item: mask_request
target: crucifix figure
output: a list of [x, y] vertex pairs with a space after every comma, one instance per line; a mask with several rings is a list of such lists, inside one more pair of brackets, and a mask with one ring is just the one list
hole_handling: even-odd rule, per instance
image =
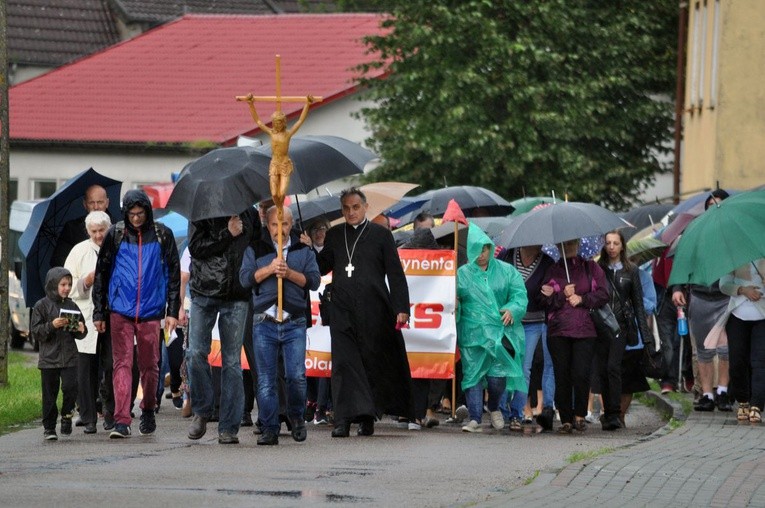
[[[276, 55], [276, 96], [255, 96], [251, 93], [245, 96], [237, 96], [236, 101], [247, 101], [253, 119], [260, 128], [270, 136], [272, 152], [272, 156], [269, 167], [269, 181], [272, 198], [277, 208], [277, 215], [280, 225], [284, 218], [283, 209], [284, 200], [289, 186], [290, 177], [293, 171], [293, 164], [288, 154], [290, 140], [306, 119], [310, 105], [315, 102], [321, 102], [323, 97], [314, 97], [310, 95], [301, 97], [281, 96], [280, 55]], [[295, 124], [288, 131], [286, 116], [281, 109], [281, 102], [305, 102], [301, 115]], [[276, 111], [271, 115], [272, 120], [271, 127], [262, 122], [253, 104], [257, 101], [268, 101], [276, 103]], [[278, 281], [278, 319], [281, 320], [282, 314], [282, 281], [281, 277]], [[282, 260], [283, 237], [279, 227], [277, 257]]]

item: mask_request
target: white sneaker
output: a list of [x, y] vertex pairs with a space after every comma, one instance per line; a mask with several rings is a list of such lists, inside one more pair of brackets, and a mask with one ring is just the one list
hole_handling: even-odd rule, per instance
[[462, 427], [462, 431], [466, 432], [475, 433], [479, 433], [483, 432], [478, 422], [472, 419], [469, 423]]
[[586, 416], [585, 419], [588, 423], [594, 424], [599, 422], [599, 414], [588, 411]]
[[408, 430], [413, 431], [417, 431], [421, 430], [421, 425], [415, 422], [409, 422], [408, 425]]
[[490, 413], [491, 423], [492, 427], [497, 430], [503, 430], [505, 423], [504, 418], [501, 411], [494, 411]]
[[455, 411], [455, 417], [457, 421], [457, 422], [461, 422], [467, 419], [469, 415], [468, 408], [464, 405], [460, 405]]

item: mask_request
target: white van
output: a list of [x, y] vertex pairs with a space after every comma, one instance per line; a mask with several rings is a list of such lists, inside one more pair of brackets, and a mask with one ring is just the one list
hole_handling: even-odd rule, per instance
[[40, 348], [34, 343], [29, 332], [30, 324], [30, 311], [24, 299], [21, 283], [21, 276], [25, 260], [18, 245], [18, 241], [30, 221], [33, 208], [40, 200], [35, 201], [14, 201], [11, 206], [9, 218], [9, 248], [10, 252], [9, 275], [9, 301], [11, 340], [11, 348], [21, 349], [24, 344], [28, 339], [36, 351]]

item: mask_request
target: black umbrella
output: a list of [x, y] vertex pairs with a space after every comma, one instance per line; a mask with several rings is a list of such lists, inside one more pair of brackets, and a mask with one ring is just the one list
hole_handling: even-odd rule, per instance
[[435, 216], [443, 215], [451, 199], [455, 200], [467, 217], [477, 216], [479, 212], [483, 216], [506, 216], [513, 212], [514, 208], [512, 204], [496, 193], [483, 187], [467, 186], [453, 186], [428, 191], [413, 198], [424, 201], [420, 207], [399, 218], [404, 223], [411, 222], [418, 213], [425, 211]]
[[302, 222], [304, 225], [321, 216], [325, 216], [330, 222], [342, 216], [339, 197], [335, 196], [325, 195], [302, 202], [299, 206], [300, 210], [299, 212], [297, 203], [290, 204], [289, 207], [295, 217], [299, 215], [302, 217]]
[[26, 303], [31, 306], [45, 295], [45, 279], [50, 266], [51, 257], [63, 227], [68, 221], [83, 217], [88, 213], [83, 205], [86, 190], [93, 185], [100, 185], [105, 189], [110, 203], [108, 211], [113, 218], [120, 217], [120, 196], [122, 182], [106, 177], [91, 168], [69, 179], [52, 196], [34, 206], [28, 226], [19, 240], [19, 247], [26, 260], [26, 266], [22, 274], [22, 286]]
[[[290, 178], [290, 183], [287, 194], [304, 194], [324, 184], [337, 179], [350, 176], [363, 174], [363, 170], [366, 164], [378, 156], [357, 143], [341, 137], [325, 135], [295, 136], [290, 141], [288, 154], [293, 163], [294, 170]], [[258, 147], [254, 150], [266, 156], [266, 164], [257, 169], [263, 176], [268, 177], [268, 163], [272, 155], [270, 143]]]
[[250, 146], [215, 149], [185, 166], [165, 207], [175, 211], [192, 221], [196, 221], [208, 218], [229, 216], [238, 214], [270, 195], [268, 178], [263, 176], [260, 170], [263, 166], [267, 167], [269, 160], [263, 154]]
[[636, 232], [654, 224], [659, 222], [666, 214], [674, 208], [675, 204], [654, 203], [650, 203], [638, 207], [626, 212], [617, 214], [635, 227], [631, 228], [626, 228], [623, 232], [625, 240], [629, 240]]

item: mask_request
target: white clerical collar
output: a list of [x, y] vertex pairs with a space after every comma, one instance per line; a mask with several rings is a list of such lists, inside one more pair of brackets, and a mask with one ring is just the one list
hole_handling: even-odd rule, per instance
[[349, 225], [354, 229], [358, 229], [361, 225], [362, 227], [367, 220], [366, 218], [363, 220], [358, 224], [354, 225]]

